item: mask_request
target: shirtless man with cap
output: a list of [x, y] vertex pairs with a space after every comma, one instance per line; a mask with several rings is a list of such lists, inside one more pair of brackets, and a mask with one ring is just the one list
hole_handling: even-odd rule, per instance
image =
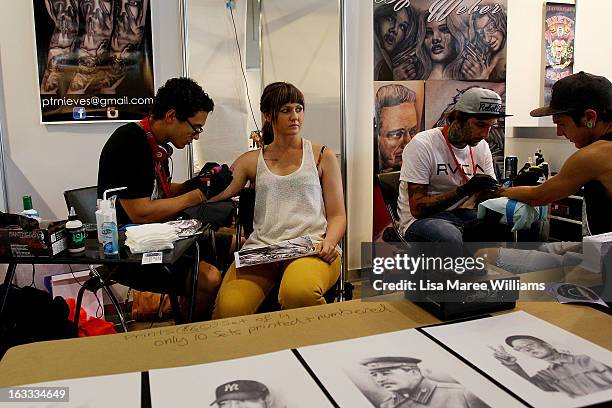
[[541, 185], [514, 187], [502, 190], [500, 195], [535, 206], [545, 205], [573, 194], [584, 186], [585, 216], [583, 220], [587, 234], [591, 235], [612, 232], [612, 218], [609, 213], [612, 206], [612, 142], [612, 83], [605, 77], [580, 72], [559, 80], [553, 85], [550, 106], [531, 111], [531, 116], [538, 117], [552, 115], [553, 122], [557, 125], [557, 135], [563, 136], [575, 144], [578, 149], [563, 165], [559, 173]]

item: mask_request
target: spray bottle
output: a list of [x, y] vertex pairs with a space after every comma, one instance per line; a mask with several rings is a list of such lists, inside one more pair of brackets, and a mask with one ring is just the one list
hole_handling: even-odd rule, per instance
[[126, 189], [128, 187], [119, 187], [121, 188], [108, 189], [103, 194], [103, 198], [99, 203], [99, 208], [96, 212], [96, 217], [98, 232], [98, 240], [102, 243], [104, 255], [117, 255], [119, 251], [118, 234], [118, 230], [115, 205], [116, 195], [114, 195], [110, 198], [107, 199], [108, 192], [109, 193]]

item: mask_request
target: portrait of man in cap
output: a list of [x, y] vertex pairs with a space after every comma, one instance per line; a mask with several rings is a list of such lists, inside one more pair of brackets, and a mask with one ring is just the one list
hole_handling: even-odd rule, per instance
[[209, 405], [216, 408], [272, 408], [272, 402], [269, 390], [266, 385], [254, 380], [235, 380], [220, 385], [216, 388], [215, 393], [216, 399]]
[[434, 407], [453, 407], [457, 408], [468, 407], [488, 407], [488, 405], [471, 393], [463, 386], [456, 382], [444, 382], [435, 380], [424, 375], [420, 367], [421, 360], [417, 358], [401, 356], [383, 356], [364, 359], [359, 363], [367, 368], [375, 383], [392, 394], [376, 406], [382, 408]]

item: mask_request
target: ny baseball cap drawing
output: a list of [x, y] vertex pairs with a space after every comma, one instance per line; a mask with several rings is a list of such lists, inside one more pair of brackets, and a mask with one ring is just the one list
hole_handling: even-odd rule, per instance
[[489, 117], [499, 117], [497, 118], [512, 116], [505, 113], [503, 109], [503, 104], [500, 96], [495, 92], [489, 89], [477, 87], [473, 87], [466, 90], [460, 97], [455, 106], [455, 110], [464, 113], [478, 115], [483, 115]]
[[217, 398], [210, 405], [217, 404], [224, 401], [233, 400], [265, 399], [269, 394], [269, 390], [265, 385], [257, 381], [249, 380], [236, 380], [221, 385], [217, 387], [215, 393]]
[[558, 80], [553, 86], [551, 100], [549, 106], [539, 108], [531, 111], [530, 115], [534, 117], [539, 117], [559, 114], [574, 113], [582, 112], [587, 109], [594, 109], [600, 114], [608, 114], [612, 113], [612, 84], [606, 77], [590, 74], [583, 71]]

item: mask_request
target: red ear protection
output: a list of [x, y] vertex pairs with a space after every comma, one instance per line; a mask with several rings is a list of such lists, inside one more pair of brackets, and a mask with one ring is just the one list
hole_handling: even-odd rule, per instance
[[172, 147], [168, 144], [159, 145], [152, 133], [148, 132], [147, 135], [147, 140], [151, 148], [153, 158], [155, 162], [166, 163], [169, 159], [173, 152]]
[[169, 159], [173, 152], [171, 145], [167, 144], [160, 145], [155, 138], [151, 130], [150, 122], [148, 117], [141, 120], [140, 123], [141, 126], [146, 133], [148, 142], [151, 148], [153, 158], [155, 162], [166, 163]]
[[170, 177], [168, 168], [169, 166], [169, 158], [172, 154], [172, 147], [168, 144], [160, 145], [155, 138], [151, 130], [149, 118], [147, 117], [140, 121], [141, 126], [146, 133], [147, 142], [151, 148], [152, 155], [154, 162], [156, 174], [163, 190], [165, 198], [169, 198], [173, 196], [170, 187]]

